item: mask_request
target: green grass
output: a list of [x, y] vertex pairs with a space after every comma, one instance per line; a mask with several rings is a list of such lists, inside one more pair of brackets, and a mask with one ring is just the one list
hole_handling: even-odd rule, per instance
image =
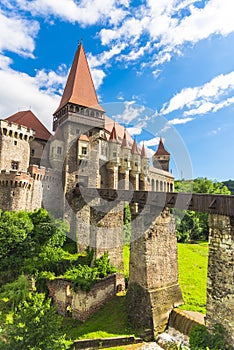
[[124, 272], [125, 276], [128, 276], [129, 274], [129, 268], [130, 252], [130, 247], [129, 245], [125, 245], [123, 251], [124, 267]]
[[[179, 276], [179, 281], [185, 303], [181, 308], [187, 310], [197, 311], [205, 313], [206, 299], [207, 262], [208, 258], [208, 244], [203, 242], [204, 243], [192, 244], [178, 244]], [[116, 296], [101, 308], [97, 313], [92, 316], [84, 323], [78, 321], [70, 318], [64, 318], [63, 325], [64, 333], [66, 333], [68, 338], [73, 339], [102, 338], [126, 335], [139, 335], [131, 327], [128, 323], [127, 316], [125, 296]], [[125, 275], [127, 275], [129, 270], [129, 246], [124, 246], [124, 267]]]
[[97, 313], [93, 315], [84, 323], [78, 321], [71, 318], [64, 318], [63, 323], [63, 328], [68, 338], [73, 339], [88, 339], [112, 337], [116, 336], [127, 335], [133, 335], [134, 331], [128, 323], [126, 307], [125, 296], [117, 296], [103, 306]]
[[208, 255], [208, 243], [202, 242], [203, 243], [191, 244], [178, 244], [178, 254], [179, 276], [179, 282], [181, 287], [184, 300], [185, 304], [180, 308], [186, 310], [198, 311], [206, 314], [206, 291], [207, 277]]

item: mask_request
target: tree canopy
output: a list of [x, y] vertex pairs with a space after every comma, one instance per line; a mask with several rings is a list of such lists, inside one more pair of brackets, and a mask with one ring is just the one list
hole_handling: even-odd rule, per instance
[[[177, 229], [177, 238], [179, 242], [187, 242], [197, 240], [207, 240], [209, 235], [208, 218], [208, 213], [200, 213], [192, 211], [185, 211], [175, 210], [174, 212], [176, 217]], [[230, 191], [222, 182], [218, 182], [210, 180], [206, 178], [198, 178], [194, 180], [187, 180], [175, 181], [175, 191], [179, 192], [200, 193], [218, 194], [229, 195]]]

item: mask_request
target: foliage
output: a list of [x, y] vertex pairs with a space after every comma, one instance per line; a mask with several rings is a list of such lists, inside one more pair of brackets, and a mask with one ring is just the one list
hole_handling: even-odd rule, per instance
[[106, 277], [106, 276], [115, 272], [116, 272], [116, 268], [110, 264], [110, 260], [108, 254], [108, 252], [105, 252], [101, 257], [95, 260], [94, 265], [94, 269], [96, 269], [98, 274], [98, 277], [101, 278]]
[[6, 281], [11, 281], [23, 272], [26, 272], [36, 274], [45, 262], [45, 266], [44, 270], [48, 268], [49, 261], [58, 261], [61, 257], [61, 247], [64, 243], [66, 238], [66, 227], [64, 223], [51, 217], [45, 209], [40, 209], [31, 213], [25, 212], [7, 212], [1, 213], [0, 220], [0, 256], [1, 260], [0, 265], [0, 284]]
[[177, 238], [178, 242], [187, 243], [192, 241], [203, 240], [208, 240], [209, 231], [208, 222], [208, 214], [206, 213], [199, 213], [192, 211], [186, 211], [174, 210], [174, 212], [176, 219], [176, 226]]
[[228, 195], [230, 194], [230, 190], [225, 186], [223, 182], [219, 182], [210, 180], [206, 178], [197, 178], [193, 180], [185, 180], [175, 181], [175, 191], [178, 192], [185, 192], [190, 193], [188, 192], [199, 193], [220, 194], [224, 194]]
[[72, 268], [67, 270], [64, 274], [63, 277], [71, 281], [72, 282], [72, 286], [75, 290], [79, 287], [83, 290], [89, 291], [94, 283], [99, 279], [103, 278], [112, 273], [116, 272], [116, 269], [110, 263], [108, 252], [105, 252], [102, 256], [94, 261], [94, 265], [95, 266], [91, 267], [87, 265], [83, 265], [79, 264]]
[[20, 275], [14, 282], [8, 283], [3, 286], [0, 291], [0, 298], [3, 299], [7, 300], [9, 307], [16, 311], [17, 308], [19, 304], [26, 300], [29, 295], [29, 281], [25, 275]]
[[130, 243], [131, 235], [131, 213], [129, 204], [126, 204], [124, 208], [124, 242], [126, 243]]
[[217, 324], [213, 327], [212, 332], [209, 332], [205, 326], [200, 325], [194, 326], [190, 334], [190, 346], [191, 350], [207, 350], [208, 348], [213, 350], [228, 349], [228, 348], [225, 341], [226, 340], [226, 336], [225, 331], [222, 325], [218, 324]]
[[19, 350], [23, 349], [40, 350], [61, 350], [69, 349], [71, 342], [66, 341], [64, 336], [61, 331], [61, 325], [62, 319], [57, 315], [55, 310], [51, 305], [50, 299], [46, 299], [44, 294], [36, 293], [30, 293], [26, 300], [23, 301], [18, 307], [17, 313], [14, 314], [12, 323], [8, 323], [3, 330], [3, 334], [1, 348], [3, 350]]
[[223, 184], [230, 190], [232, 195], [234, 194], [234, 180], [226, 180], [228, 181], [223, 181]]
[[67, 270], [64, 274], [63, 277], [72, 282], [72, 287], [75, 291], [79, 288], [86, 291], [89, 291], [94, 283], [96, 282], [98, 278], [98, 274], [97, 270], [86, 265], [78, 265], [78, 266]]
[[33, 224], [27, 212], [5, 212], [1, 213], [0, 220], [0, 260], [12, 254], [19, 254], [24, 253], [24, 245], [28, 235], [29, 235], [33, 228]]
[[[174, 210], [177, 226], [177, 234], [178, 242], [185, 242], [200, 240], [208, 240], [209, 231], [208, 224], [208, 213], [199, 213], [192, 211], [186, 211]], [[229, 195], [230, 193], [229, 189], [221, 182], [213, 182], [206, 178], [198, 178], [194, 180], [189, 180], [175, 181], [175, 191], [179, 192], [198, 193], [223, 194]]]
[[180, 308], [187, 310], [198, 311], [206, 314], [206, 293], [207, 277], [208, 255], [208, 244], [204, 242], [197, 244], [178, 244], [178, 256], [179, 278], [179, 283], [181, 287], [184, 303]]

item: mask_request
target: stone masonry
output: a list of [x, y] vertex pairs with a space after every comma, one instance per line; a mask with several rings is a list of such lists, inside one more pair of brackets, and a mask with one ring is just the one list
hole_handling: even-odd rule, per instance
[[175, 307], [183, 303], [181, 291], [178, 282], [177, 242], [175, 231], [175, 221], [167, 208], [161, 213], [147, 213], [141, 214], [133, 220], [133, 235], [131, 245], [129, 286], [127, 294], [127, 300], [129, 319], [135, 326], [140, 327], [149, 328], [152, 332], [152, 336], [162, 331], [166, 328], [171, 310]]
[[209, 254], [208, 273], [207, 296], [207, 303], [206, 324], [210, 329], [217, 323], [222, 325], [226, 330], [228, 335], [227, 339], [230, 346], [234, 347], [234, 217], [212, 214], [214, 215], [209, 215], [209, 225], [210, 229], [209, 240]]

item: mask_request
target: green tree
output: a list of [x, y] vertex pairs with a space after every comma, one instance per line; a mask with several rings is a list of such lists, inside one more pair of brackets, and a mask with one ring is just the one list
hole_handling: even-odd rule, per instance
[[8, 283], [3, 286], [0, 291], [0, 298], [3, 299], [7, 300], [7, 303], [12, 310], [16, 311], [17, 308], [19, 304], [26, 300], [29, 295], [29, 289], [30, 287], [28, 278], [24, 275], [20, 275], [14, 282]]
[[[194, 240], [207, 240], [209, 235], [208, 218], [208, 213], [200, 213], [192, 211], [183, 211], [175, 210], [174, 212], [176, 217], [177, 229], [177, 237], [179, 242], [188, 242]], [[217, 194], [224, 194], [229, 195], [230, 193], [229, 189], [221, 182], [214, 182], [206, 178], [198, 178], [194, 180], [189, 180], [175, 181], [175, 191], [180, 192], [185, 192]]]
[[8, 323], [3, 330], [1, 347], [2, 350], [28, 350], [62, 350], [69, 349], [71, 342], [65, 340], [65, 336], [61, 332], [61, 324], [62, 320], [61, 317], [56, 314], [55, 310], [51, 305], [51, 300], [45, 298], [45, 295], [41, 293], [30, 293], [27, 299], [20, 304], [17, 311], [14, 315], [13, 320], [11, 324]]

